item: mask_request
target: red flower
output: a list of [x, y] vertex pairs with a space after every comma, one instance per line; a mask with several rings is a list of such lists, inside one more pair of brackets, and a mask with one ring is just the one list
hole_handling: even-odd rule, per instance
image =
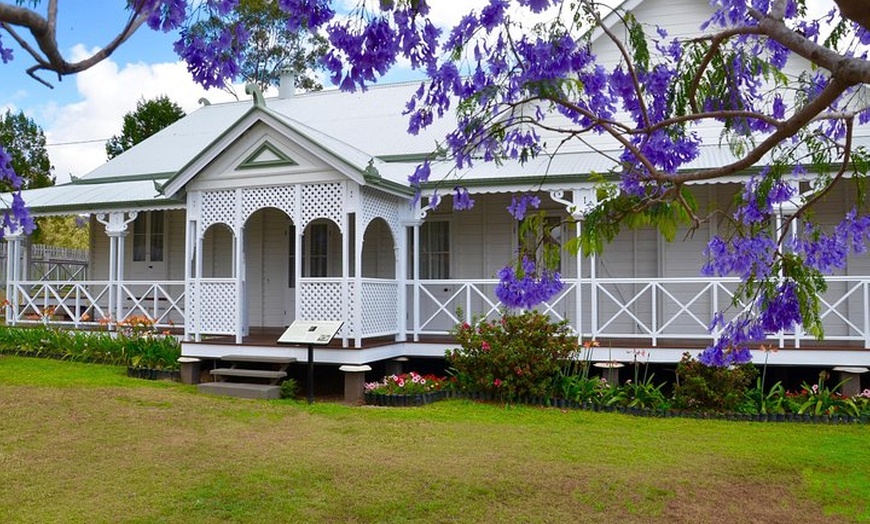
[[496, 387], [500, 387], [500, 386], [502, 383], [503, 382], [499, 379], [497, 378], [493, 381], [493, 385]]

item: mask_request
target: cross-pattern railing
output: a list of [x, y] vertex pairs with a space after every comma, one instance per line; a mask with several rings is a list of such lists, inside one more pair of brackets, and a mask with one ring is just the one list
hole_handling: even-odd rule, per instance
[[21, 323], [48, 323], [62, 325], [71, 325], [75, 327], [118, 323], [136, 316], [148, 317], [158, 329], [185, 325], [185, 294], [183, 281], [127, 281], [120, 283], [105, 281], [48, 282], [42, 281], [20, 281], [12, 284], [12, 294], [7, 299], [7, 322], [14, 324]]
[[[714, 340], [719, 333], [707, 331], [716, 312], [724, 312], [726, 318], [732, 318], [746, 307], [734, 299], [739, 283], [738, 279], [678, 278], [602, 278], [598, 279], [568, 279], [559, 295], [537, 308], [557, 320], [568, 320], [572, 327], [585, 336], [619, 339], [643, 339], [655, 346], [663, 340]], [[447, 334], [457, 323], [497, 317], [502, 306], [495, 296], [496, 280], [427, 280], [409, 284], [409, 309], [413, 316], [410, 328], [416, 338], [422, 335]], [[828, 292], [820, 296], [823, 323], [826, 340], [861, 342], [870, 349], [870, 277], [828, 277]], [[783, 346], [788, 343], [797, 346], [803, 341], [812, 339], [798, 327], [794, 332], [771, 334], [770, 338]]]

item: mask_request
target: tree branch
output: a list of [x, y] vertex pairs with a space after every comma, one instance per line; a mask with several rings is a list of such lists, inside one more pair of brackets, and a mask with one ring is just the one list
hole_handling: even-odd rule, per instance
[[[132, 5], [130, 15], [125, 25], [119, 33], [101, 49], [89, 57], [77, 62], [68, 62], [59, 51], [56, 35], [56, 27], [58, 8], [58, 0], [49, 0], [45, 17], [30, 9], [6, 3], [0, 3], [0, 27], [7, 31], [37, 63], [26, 71], [30, 76], [49, 87], [53, 86], [35, 74], [42, 69], [55, 72], [59, 78], [65, 75], [74, 74], [85, 70], [107, 58], [137, 30], [148, 18], [150, 11], [142, 11], [141, 3], [137, 2]], [[16, 32], [13, 27], [26, 28], [31, 34], [38, 50]]]

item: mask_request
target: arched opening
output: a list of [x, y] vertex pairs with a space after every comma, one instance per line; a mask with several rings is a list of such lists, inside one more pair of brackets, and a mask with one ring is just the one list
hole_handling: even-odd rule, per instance
[[396, 279], [396, 266], [395, 243], [390, 228], [383, 218], [376, 218], [368, 224], [363, 237], [362, 256], [362, 277], [392, 279]]
[[216, 223], [208, 227], [203, 236], [202, 245], [202, 278], [233, 278], [233, 232], [226, 224]]
[[284, 212], [273, 208], [263, 208], [252, 214], [245, 223], [244, 245], [245, 263], [245, 289], [248, 327], [283, 327], [289, 325], [293, 318], [295, 305], [295, 279], [293, 274], [294, 264], [293, 257], [294, 239], [292, 221]]

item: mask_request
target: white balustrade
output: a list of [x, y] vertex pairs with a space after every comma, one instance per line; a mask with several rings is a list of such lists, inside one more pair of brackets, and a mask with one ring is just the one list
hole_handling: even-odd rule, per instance
[[[58, 325], [85, 326], [110, 325], [136, 317], [148, 317], [158, 329], [185, 325], [185, 304], [184, 281], [147, 282], [143, 281], [126, 281], [119, 284], [121, 301], [120, 308], [111, 299], [112, 282], [106, 281], [48, 282], [44, 281], [20, 281], [13, 284], [13, 294], [8, 299], [12, 323], [49, 323]], [[121, 311], [117, 317], [112, 311]]]
[[[739, 284], [738, 279], [718, 278], [600, 278], [593, 280], [565, 279], [565, 286], [557, 296], [536, 308], [557, 321], [567, 320], [576, 331], [601, 339], [642, 339], [656, 346], [663, 340], [714, 340], [719, 333], [707, 331], [716, 313], [722, 311], [726, 319], [733, 318], [747, 307], [734, 299]], [[497, 318], [502, 306], [493, 293], [498, 280], [425, 280], [416, 284], [419, 303], [413, 305], [414, 283], [409, 283], [409, 309], [414, 317], [409, 327], [415, 336], [448, 334], [457, 323]], [[826, 340], [863, 343], [870, 348], [870, 279], [863, 277], [828, 277], [828, 291], [819, 297]], [[784, 345], [788, 341], [796, 346], [813, 338], [798, 327], [794, 332], [771, 334], [770, 338]], [[594, 302], [598, 310], [591, 310]]]

